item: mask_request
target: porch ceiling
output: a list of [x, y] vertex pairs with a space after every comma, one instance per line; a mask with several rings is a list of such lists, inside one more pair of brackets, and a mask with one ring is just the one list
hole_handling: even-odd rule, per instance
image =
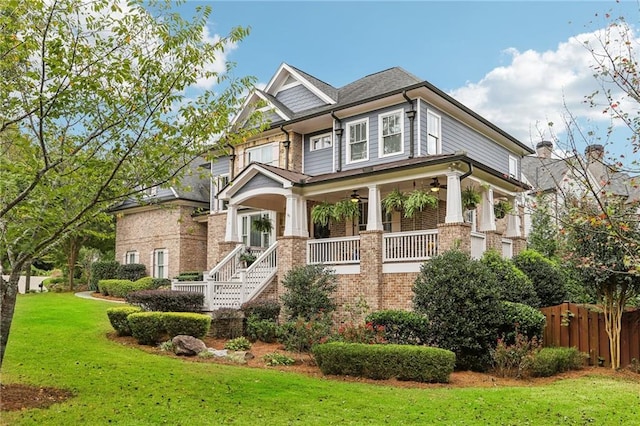
[[270, 210], [278, 212], [285, 212], [286, 198], [278, 194], [262, 194], [260, 195], [254, 196], [242, 202], [241, 206], [248, 207], [265, 210]]

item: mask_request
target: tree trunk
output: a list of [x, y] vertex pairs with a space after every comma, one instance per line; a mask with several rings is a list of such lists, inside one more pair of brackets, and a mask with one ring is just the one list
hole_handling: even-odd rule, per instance
[[26, 263], [25, 272], [25, 293], [29, 293], [30, 291], [31, 268], [31, 262]]
[[606, 295], [603, 305], [603, 311], [605, 322], [605, 329], [609, 339], [609, 347], [611, 362], [611, 368], [615, 370], [619, 369], [620, 365], [620, 346], [621, 320], [624, 308], [614, 299], [613, 295]]
[[74, 291], [74, 281], [75, 269], [79, 253], [80, 245], [78, 239], [74, 236], [70, 236], [68, 241], [67, 252], [67, 263], [69, 290]]
[[0, 274], [0, 371], [2, 366], [6, 349], [15, 308], [18, 290], [18, 283], [22, 267], [14, 267], [7, 282]]

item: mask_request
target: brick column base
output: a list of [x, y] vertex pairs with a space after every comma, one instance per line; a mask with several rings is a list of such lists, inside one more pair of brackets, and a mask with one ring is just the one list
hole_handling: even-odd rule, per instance
[[509, 238], [513, 241], [512, 249], [512, 253], [514, 257], [515, 256], [527, 248], [527, 242], [526, 238], [522, 237], [513, 237]]
[[288, 271], [297, 266], [306, 265], [307, 245], [308, 238], [297, 236], [278, 237], [277, 258], [277, 297], [279, 298], [286, 291], [281, 282]]
[[438, 253], [440, 254], [455, 249], [470, 254], [471, 252], [471, 224], [467, 223], [442, 223], [438, 225]]
[[498, 253], [502, 254], [502, 233], [495, 231], [486, 231], [486, 249], [488, 250], [495, 249]]
[[374, 311], [381, 309], [383, 296], [383, 258], [382, 249], [383, 231], [378, 230], [374, 231], [360, 231], [360, 286], [362, 290], [362, 296], [366, 301], [370, 309]]

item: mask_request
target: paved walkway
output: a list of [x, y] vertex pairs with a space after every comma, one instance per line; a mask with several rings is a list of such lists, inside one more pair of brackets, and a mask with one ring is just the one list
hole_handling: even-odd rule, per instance
[[124, 301], [116, 300], [105, 299], [101, 298], [97, 298], [92, 296], [93, 292], [91, 291], [85, 291], [81, 292], [78, 292], [74, 295], [81, 298], [88, 299], [102, 301], [115, 303], [119, 303], [123, 304], [127, 302]]

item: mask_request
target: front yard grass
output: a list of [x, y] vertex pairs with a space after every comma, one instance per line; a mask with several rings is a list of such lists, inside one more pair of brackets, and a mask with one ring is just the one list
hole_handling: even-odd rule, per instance
[[33, 294], [19, 297], [13, 326], [1, 378], [2, 383], [20, 383], [63, 388], [73, 391], [76, 396], [63, 403], [42, 409], [0, 413], [0, 423], [8, 425], [59, 425], [84, 424], [155, 425], [159, 424], [188, 425], [232, 424], [241, 425], [387, 424], [526, 425], [636, 424], [640, 418], [640, 386], [638, 382], [596, 375], [575, 379], [560, 380], [545, 386], [498, 388], [454, 388], [441, 386], [425, 389], [403, 389], [386, 386], [312, 378], [299, 374], [210, 363], [200, 363], [155, 355], [111, 341], [105, 335], [111, 330], [106, 313], [112, 303], [81, 299], [69, 294]]

